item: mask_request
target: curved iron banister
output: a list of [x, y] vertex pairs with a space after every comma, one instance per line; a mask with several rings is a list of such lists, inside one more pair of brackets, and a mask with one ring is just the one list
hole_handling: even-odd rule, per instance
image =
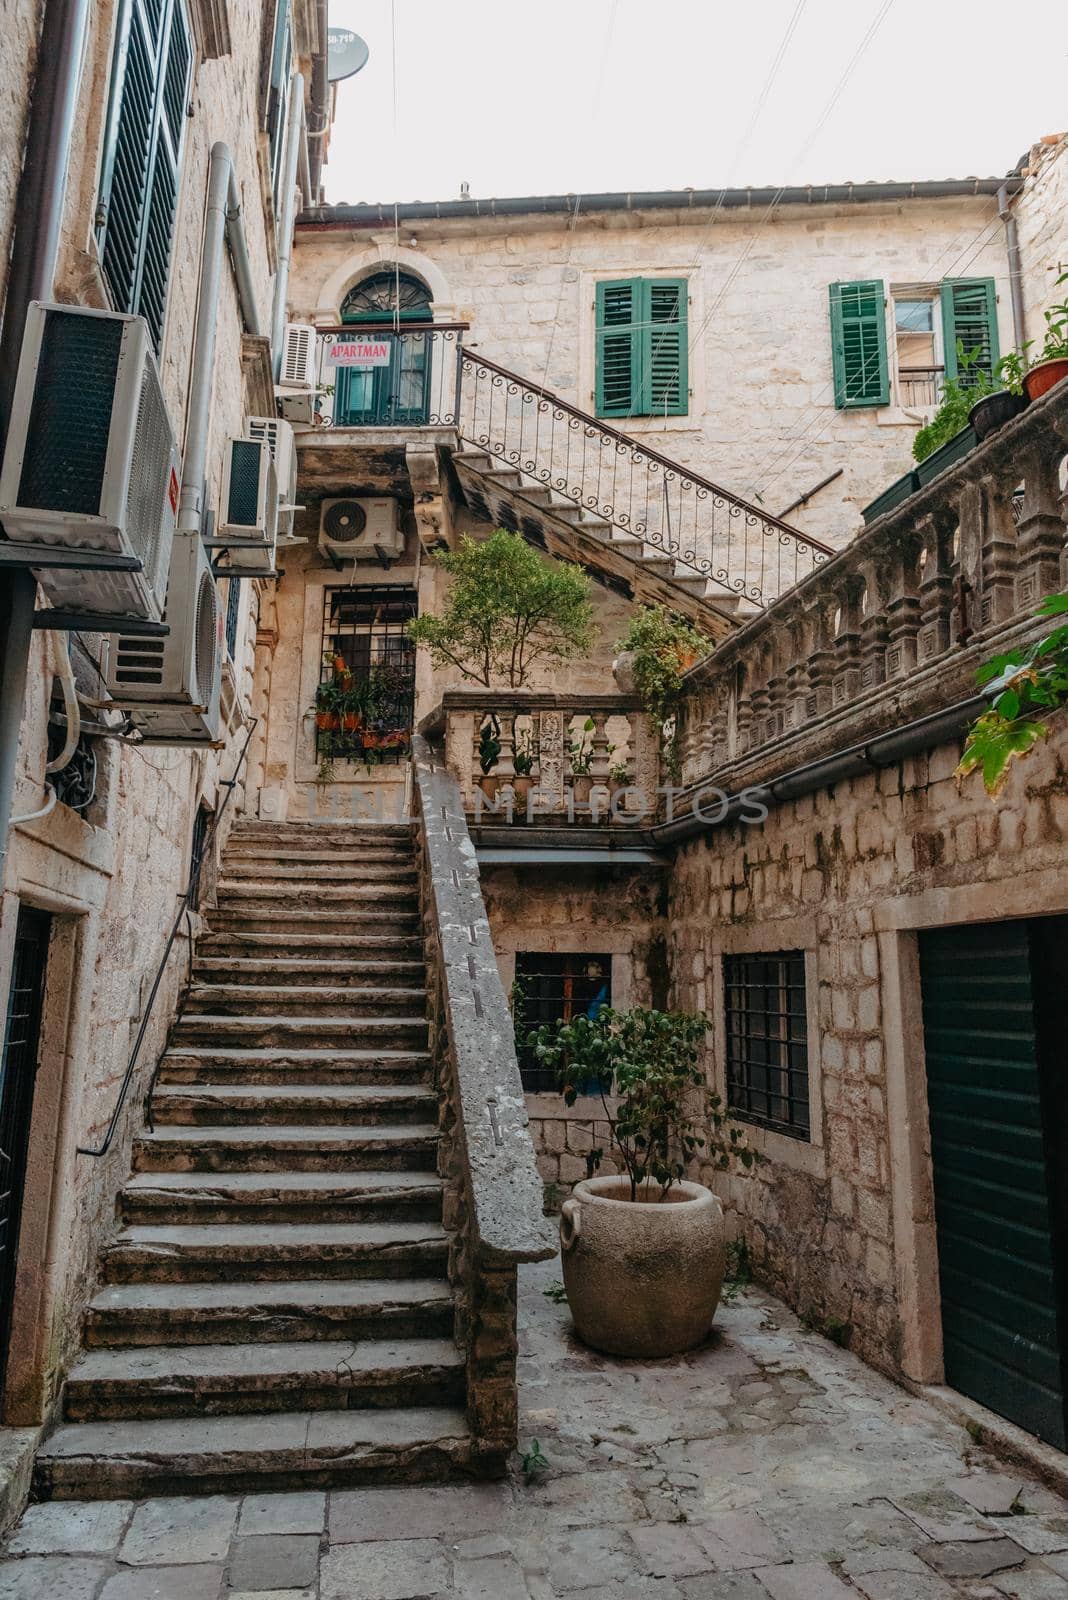
[[833, 549], [676, 461], [467, 346], [460, 347], [458, 425], [462, 436], [530, 479], [596, 516], [731, 593], [764, 606], [833, 554]]
[[[76, 1146], [76, 1154], [102, 1158], [111, 1147], [139, 1059], [170, 955], [176, 940], [182, 920], [193, 907], [198, 894], [203, 864], [231, 798], [247, 755], [253, 733], [258, 725], [259, 718], [252, 718], [247, 725], [246, 737], [231, 777], [217, 785], [227, 792], [206, 830], [198, 859], [193, 864], [189, 879], [161, 957], [103, 1141], [96, 1147]], [[149, 1090], [154, 1086], [158, 1061]]]

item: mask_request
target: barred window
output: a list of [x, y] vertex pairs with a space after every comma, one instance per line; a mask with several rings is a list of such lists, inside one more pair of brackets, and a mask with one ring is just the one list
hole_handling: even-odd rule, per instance
[[[517, 1036], [521, 1037], [546, 1022], [567, 1021], [580, 1014], [595, 1015], [601, 1006], [611, 1002], [611, 956], [607, 954], [555, 953], [516, 953], [514, 1003], [518, 1016]], [[530, 1046], [521, 1044], [517, 1051], [524, 1088], [529, 1092], [558, 1091], [554, 1072], [539, 1065]]]
[[810, 1138], [808, 1091], [808, 1049], [804, 952], [794, 951], [763, 954], [727, 955], [724, 962], [726, 1010], [728, 1105], [740, 1117], [800, 1139]]

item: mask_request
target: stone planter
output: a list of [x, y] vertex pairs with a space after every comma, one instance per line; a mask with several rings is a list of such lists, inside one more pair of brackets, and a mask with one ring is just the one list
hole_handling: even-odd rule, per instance
[[1024, 378], [1024, 387], [1029, 400], [1034, 401], [1044, 395], [1056, 385], [1068, 377], [1068, 359], [1059, 358], [1038, 363], [1027, 372]]
[[[578, 1183], [562, 1208], [560, 1226], [563, 1278], [578, 1337], [593, 1348], [618, 1356], [652, 1359], [679, 1353], [699, 1345], [709, 1333], [720, 1297], [726, 1262], [726, 1239], [720, 1200], [702, 1184], [677, 1182], [666, 1199], [629, 1201], [629, 1178], [601, 1177]], [[660, 1191], [654, 1183], [646, 1191], [656, 1196]]]
[[915, 470], [921, 485], [927, 485], [948, 468], [969, 454], [977, 446], [977, 440], [974, 430], [969, 424], [917, 465]]
[[893, 483], [862, 510], [862, 518], [866, 525], [906, 500], [920, 488], [920, 480], [915, 470], [910, 470]]
[[978, 439], [982, 441], [997, 431], [1027, 407], [1026, 396], [1014, 394], [1006, 389], [983, 397], [969, 411], [969, 421]]

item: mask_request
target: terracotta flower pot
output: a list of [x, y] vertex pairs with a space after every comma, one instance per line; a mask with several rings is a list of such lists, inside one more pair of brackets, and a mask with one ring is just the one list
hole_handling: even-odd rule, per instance
[[501, 781], [499, 775], [491, 773], [481, 775], [478, 781], [478, 786], [486, 798], [492, 802], [496, 799]]
[[576, 805], [585, 805], [589, 803], [593, 785], [592, 775], [579, 774], [572, 777], [572, 791]]
[[1028, 399], [1033, 402], [1045, 394], [1068, 376], [1068, 359], [1059, 358], [1038, 363], [1028, 371], [1024, 378], [1024, 386]]
[[336, 713], [327, 711], [318, 711], [315, 717], [316, 727], [321, 731], [333, 731], [339, 728], [339, 718]]
[[363, 719], [360, 713], [348, 712], [341, 715], [341, 727], [343, 731], [350, 733], [357, 732], [363, 725]]
[[512, 781], [512, 786], [517, 803], [525, 809], [528, 797], [534, 786], [534, 778], [529, 775], [516, 775]]
[[718, 1198], [701, 1184], [677, 1182], [662, 1201], [658, 1185], [645, 1186], [646, 1198], [631, 1202], [629, 1178], [600, 1177], [578, 1183], [561, 1210], [560, 1231], [564, 1285], [577, 1332], [583, 1341], [599, 1351], [626, 1357], [656, 1359], [694, 1348], [708, 1336], [718, 1304], [726, 1265], [726, 1239], [723, 1212]]

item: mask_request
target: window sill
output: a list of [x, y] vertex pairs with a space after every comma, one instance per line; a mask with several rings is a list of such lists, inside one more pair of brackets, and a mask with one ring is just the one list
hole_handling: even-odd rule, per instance
[[688, 432], [699, 433], [702, 426], [692, 414], [667, 418], [630, 416], [618, 418], [614, 417], [600, 417], [596, 419], [606, 427], [635, 436], [642, 436], [652, 434]]
[[890, 406], [876, 410], [876, 425], [882, 427], [905, 426], [917, 429], [926, 425], [934, 414], [934, 408], [923, 411], [914, 411], [898, 406]]
[[769, 1163], [804, 1173], [819, 1179], [825, 1179], [827, 1174], [825, 1152], [822, 1146], [768, 1129], [758, 1124], [748, 1123], [743, 1124], [749, 1147]]

